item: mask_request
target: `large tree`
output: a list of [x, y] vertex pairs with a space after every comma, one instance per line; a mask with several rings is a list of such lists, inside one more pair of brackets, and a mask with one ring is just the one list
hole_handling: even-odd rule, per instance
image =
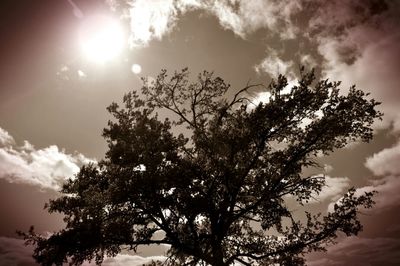
[[[80, 264], [86, 260], [94, 260], [100, 264], [105, 256], [116, 256], [123, 248], [135, 250], [142, 245], [170, 245], [166, 265], [231, 265], [238, 262], [247, 265], [302, 265], [304, 253], [324, 249], [325, 244], [333, 242], [340, 232], [348, 236], [357, 234], [362, 228], [357, 216], [360, 209], [372, 207], [372, 193], [359, 194], [351, 188], [334, 207], [334, 211], [323, 214], [310, 213], [299, 207], [295, 215], [291, 210], [297, 205], [304, 205], [318, 195], [325, 183], [324, 176], [304, 175], [304, 169], [318, 166], [318, 155], [325, 155], [354, 141], [369, 141], [373, 134], [371, 127], [374, 120], [382, 115], [376, 108], [378, 103], [353, 86], [345, 93], [339, 91], [340, 82], [317, 81], [313, 72], [301, 70], [298, 84], [286, 93], [287, 79], [281, 75], [267, 87], [260, 85], [249, 85], [227, 97], [229, 86], [220, 78], [208, 72], [202, 72], [194, 83], [188, 81], [188, 71], [185, 69], [169, 78], [164, 70], [153, 82], [145, 81], [140, 93], [133, 90], [123, 97], [123, 108], [114, 102], [107, 109], [114, 116], [103, 133], [109, 145], [105, 159], [97, 163], [83, 166], [78, 174], [63, 186], [60, 197], [49, 202], [47, 211], [64, 213], [66, 228], [47, 237], [39, 236], [32, 230], [23, 234], [28, 243], [35, 245], [34, 258], [43, 265], [60, 264], [67, 261], [73, 264]], [[253, 88], [266, 89], [271, 95], [266, 101], [256, 104], [250, 99], [248, 91]]]

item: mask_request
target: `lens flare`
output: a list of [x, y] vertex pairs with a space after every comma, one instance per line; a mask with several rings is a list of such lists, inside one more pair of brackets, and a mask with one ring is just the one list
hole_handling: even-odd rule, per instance
[[131, 68], [131, 71], [135, 74], [140, 74], [142, 70], [141, 66], [138, 64], [133, 64]]

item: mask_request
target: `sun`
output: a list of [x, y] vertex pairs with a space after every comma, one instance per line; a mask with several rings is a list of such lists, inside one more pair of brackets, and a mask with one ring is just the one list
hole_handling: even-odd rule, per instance
[[85, 19], [82, 24], [79, 33], [79, 42], [82, 53], [88, 60], [99, 63], [105, 63], [117, 57], [121, 53], [125, 43], [125, 36], [122, 27], [117, 20], [107, 16], [98, 15], [96, 16], [92, 16]]

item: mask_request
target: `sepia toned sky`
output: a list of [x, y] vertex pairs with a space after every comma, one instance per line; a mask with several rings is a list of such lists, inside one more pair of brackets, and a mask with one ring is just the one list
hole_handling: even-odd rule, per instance
[[[15, 234], [15, 230], [27, 230], [32, 223], [40, 233], [48, 234], [63, 227], [62, 216], [55, 214], [50, 215], [42, 208], [48, 199], [57, 197], [60, 185], [65, 179], [74, 175], [82, 164], [102, 159], [106, 150], [106, 143], [100, 134], [110, 118], [105, 108], [113, 101], [119, 101], [128, 90], [141, 89], [141, 77], [154, 78], [162, 68], [172, 72], [188, 66], [193, 78], [202, 70], [212, 71], [233, 86], [228, 97], [248, 83], [268, 83], [280, 73], [287, 75], [290, 81], [296, 81], [300, 64], [316, 70], [320, 78], [342, 81], [344, 91], [354, 84], [382, 103], [380, 108], [385, 114], [383, 120], [375, 122], [375, 139], [368, 144], [355, 144], [320, 160], [325, 167], [316, 173], [326, 173], [328, 186], [323, 189], [318, 201], [309, 204], [309, 208], [325, 212], [353, 185], [360, 191], [378, 190], [375, 207], [361, 216], [365, 231], [355, 237], [340, 239], [338, 244], [328, 248], [328, 252], [308, 255], [310, 265], [400, 265], [400, 4], [400, 0], [242, 0], [25, 0], [1, 0], [0, 5], [0, 222], [0, 265], [35, 265], [30, 256], [32, 251]], [[105, 265], [140, 265], [155, 256], [162, 256], [165, 247], [139, 250], [139, 254], [125, 254], [105, 260]], [[110, 25], [110, 34], [93, 42], [92, 35], [101, 29], [106, 29]], [[250, 95], [256, 101], [261, 101], [267, 92], [255, 91]]]

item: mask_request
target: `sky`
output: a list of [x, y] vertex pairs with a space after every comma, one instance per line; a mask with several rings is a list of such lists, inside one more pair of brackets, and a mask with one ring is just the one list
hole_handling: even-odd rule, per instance
[[[131, 1], [105, 0], [1, 0], [0, 5], [0, 54], [0, 265], [35, 265], [31, 256], [32, 248], [23, 246], [23, 241], [16, 236], [15, 230], [26, 230], [33, 224], [40, 233], [47, 234], [62, 228], [62, 215], [48, 213], [42, 208], [49, 198], [56, 198], [62, 181], [74, 175], [83, 164], [102, 159], [107, 148], [101, 133], [110, 117], [105, 108], [113, 101], [119, 102], [124, 94], [141, 86], [141, 77], [152, 79], [164, 68], [171, 72], [188, 67], [193, 77], [202, 70], [212, 71], [232, 85], [228, 97], [248, 83], [268, 83], [281, 72], [294, 82], [299, 73], [299, 65], [315, 69], [321, 79], [340, 80], [344, 91], [354, 84], [382, 103], [379, 108], [384, 112], [383, 120], [374, 123], [375, 137], [369, 144], [356, 143], [321, 159], [328, 183], [317, 200], [307, 207], [325, 212], [353, 185], [360, 191], [378, 190], [375, 207], [360, 216], [365, 230], [357, 236], [340, 239], [337, 245], [329, 247], [327, 253], [315, 253], [308, 256], [308, 265], [400, 265], [400, 259], [400, 93], [400, 0], [297, 0], [135, 0]], [[104, 265], [138, 265], [163, 255], [165, 247], [140, 249], [138, 254], [122, 254], [106, 260]], [[267, 91], [255, 91], [250, 95], [256, 101], [265, 99]]]

